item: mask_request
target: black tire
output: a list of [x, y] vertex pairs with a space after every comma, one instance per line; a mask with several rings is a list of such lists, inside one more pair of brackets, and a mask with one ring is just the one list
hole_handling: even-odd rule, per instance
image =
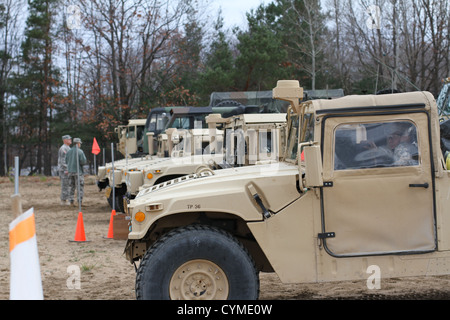
[[[204, 225], [193, 225], [173, 230], [156, 242], [147, 252], [141, 262], [136, 277], [136, 297], [140, 300], [200, 299], [257, 300], [259, 295], [259, 277], [253, 260], [245, 248], [230, 234], [220, 229]], [[179, 268], [187, 264], [196, 263], [198, 261], [216, 265], [220, 271], [219, 275], [226, 275], [219, 280], [225, 282], [226, 290], [222, 288], [213, 280], [208, 278], [209, 274], [205, 270], [206, 280], [201, 280], [206, 290], [193, 292], [189, 279], [179, 281], [186, 281], [179, 287], [188, 288], [179, 294], [183, 296], [177, 296], [177, 291], [168, 287], [176, 288], [173, 281], [178, 281], [175, 274], [184, 274], [184, 270]], [[198, 279], [198, 275], [191, 275], [194, 279]], [[210, 273], [212, 268], [208, 268]], [[226, 292], [226, 296], [222, 295]]]
[[117, 194], [116, 192], [115, 206], [116, 212], [124, 212], [124, 205], [123, 201], [124, 193], [122, 192], [118, 192]]
[[[116, 188], [114, 194], [115, 197], [114, 208], [116, 212], [124, 212], [124, 206], [123, 202], [124, 192], [122, 188]], [[113, 194], [112, 189], [108, 198], [107, 199], [108, 203], [112, 209], [113, 207]]]

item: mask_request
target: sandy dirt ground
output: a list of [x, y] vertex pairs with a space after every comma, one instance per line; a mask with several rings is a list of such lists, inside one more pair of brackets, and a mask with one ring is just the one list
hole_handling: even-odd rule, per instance
[[[33, 206], [36, 220], [36, 230], [44, 296], [45, 300], [134, 300], [135, 268], [125, 259], [123, 253], [126, 240], [107, 239], [111, 212], [103, 192], [99, 192], [94, 177], [86, 177], [85, 196], [82, 214], [87, 242], [74, 242], [79, 207], [61, 206], [59, 202], [59, 177], [20, 177], [19, 191], [21, 195], [24, 212]], [[450, 299], [450, 276], [440, 276], [412, 278], [381, 279], [381, 289], [369, 290], [365, 281], [359, 281], [317, 284], [282, 284], [276, 275], [263, 273], [260, 277], [260, 299], [266, 300], [373, 299]], [[9, 279], [10, 269], [8, 225], [13, 220], [11, 209], [11, 196], [14, 192], [14, 183], [8, 178], [1, 177], [0, 182], [0, 299], [5, 300], [9, 299]], [[73, 280], [74, 276], [71, 268], [80, 269], [80, 284], [79, 289]]]

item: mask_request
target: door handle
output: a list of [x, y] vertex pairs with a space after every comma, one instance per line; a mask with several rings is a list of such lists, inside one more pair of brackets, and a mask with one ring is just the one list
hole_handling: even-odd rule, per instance
[[425, 189], [429, 187], [429, 184], [427, 183], [423, 183], [425, 184], [409, 184], [409, 187], [420, 188], [425, 188]]

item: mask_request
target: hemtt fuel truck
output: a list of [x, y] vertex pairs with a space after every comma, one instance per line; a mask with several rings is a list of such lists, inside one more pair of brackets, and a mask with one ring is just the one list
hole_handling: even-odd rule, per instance
[[382, 95], [348, 96], [332, 100], [315, 100], [300, 102], [302, 91], [297, 81], [279, 81], [273, 92], [275, 98], [290, 101], [287, 117], [288, 135], [284, 161], [275, 164], [218, 170], [212, 175], [186, 178], [137, 197], [127, 207], [132, 223], [125, 251], [130, 262], [140, 261], [136, 278], [136, 294], [138, 299], [256, 299], [259, 295], [259, 271], [275, 272], [283, 283], [300, 283], [368, 279], [367, 268], [372, 265], [378, 265], [382, 278], [409, 276], [450, 274], [450, 171], [446, 169], [440, 145], [438, 113], [434, 97], [428, 91]]

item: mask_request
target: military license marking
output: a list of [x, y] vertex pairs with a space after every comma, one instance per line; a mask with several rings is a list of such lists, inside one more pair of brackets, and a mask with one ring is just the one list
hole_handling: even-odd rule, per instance
[[201, 205], [199, 204], [188, 204], [187, 207], [188, 210], [197, 209], [201, 209]]

